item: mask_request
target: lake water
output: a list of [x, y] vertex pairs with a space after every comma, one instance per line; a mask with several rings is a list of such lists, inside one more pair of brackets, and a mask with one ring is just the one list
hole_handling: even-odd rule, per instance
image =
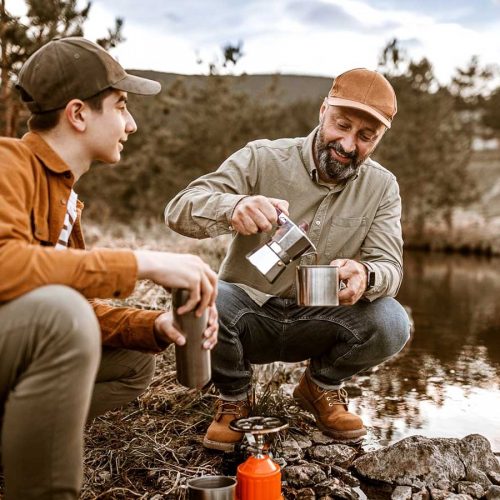
[[500, 259], [453, 255], [407, 252], [405, 254], [405, 277], [397, 299], [411, 310], [415, 327], [412, 339], [397, 357], [366, 376], [358, 376], [356, 383], [362, 387], [363, 397], [354, 398], [351, 407], [360, 414], [370, 430], [367, 448], [374, 448], [395, 442], [405, 437], [418, 434], [430, 437], [452, 437], [461, 438], [472, 433], [479, 433], [488, 438], [495, 452], [500, 454]]

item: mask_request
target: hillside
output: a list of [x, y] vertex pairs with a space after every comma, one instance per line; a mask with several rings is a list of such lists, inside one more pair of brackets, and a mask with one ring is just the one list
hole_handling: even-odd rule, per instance
[[[226, 75], [223, 78], [229, 81], [234, 89], [242, 91], [257, 97], [261, 97], [267, 94], [270, 88], [275, 89], [275, 94], [282, 100], [290, 102], [302, 100], [317, 100], [319, 105], [328, 93], [333, 79], [324, 77], [273, 74], [275, 75], [248, 75], [236, 76]], [[131, 70], [130, 73], [156, 80], [162, 83], [163, 91], [167, 90], [176, 79], [180, 78], [187, 84], [188, 88], [196, 88], [197, 85], [201, 85], [209, 77], [205, 75], [183, 75], [172, 73], [166, 73], [154, 71], [135, 70]]]
[[[126, 219], [133, 213], [135, 217], [157, 217], [165, 203], [191, 180], [216, 168], [222, 161], [248, 141], [260, 138], [294, 137], [306, 134], [317, 124], [318, 110], [331, 85], [331, 78], [293, 75], [252, 75], [212, 77], [204, 75], [183, 75], [150, 71], [131, 70], [135, 74], [160, 81], [163, 87], [160, 100], [131, 98], [131, 108], [140, 127], [140, 133], [131, 137], [119, 170], [126, 176], [104, 170], [80, 182], [83, 198], [87, 200], [87, 214], [92, 217], [112, 211], [117, 218]], [[458, 201], [452, 219], [453, 225], [451, 230], [436, 213], [426, 219], [425, 234], [418, 234], [405, 222], [405, 242], [409, 246], [500, 254], [500, 151], [496, 150], [474, 151], [468, 168], [477, 185], [479, 195], [476, 202], [462, 207]], [[415, 141], [415, 133], [422, 131], [418, 107], [409, 108], [401, 95], [399, 121], [379, 148], [378, 154], [385, 149], [398, 150], [391, 160], [382, 162], [390, 171], [393, 167], [399, 179], [402, 190], [418, 178], [418, 172], [441, 168], [453, 179], [453, 169], [438, 161], [425, 166], [426, 155]], [[450, 137], [439, 140], [425, 130], [422, 139], [438, 158], [443, 145], [451, 141]], [[412, 151], [406, 157], [407, 169], [396, 170], [405, 151]], [[107, 193], [109, 208], [103, 211], [103, 198], [96, 192]], [[410, 133], [399, 135], [406, 124], [413, 121]], [[428, 175], [425, 182], [433, 189], [435, 176]], [[454, 196], [471, 188], [465, 181]]]

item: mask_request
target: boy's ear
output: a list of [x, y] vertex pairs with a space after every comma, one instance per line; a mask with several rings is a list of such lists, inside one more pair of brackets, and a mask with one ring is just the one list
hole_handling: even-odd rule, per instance
[[74, 99], [69, 101], [64, 110], [64, 114], [68, 123], [76, 130], [80, 132], [84, 132], [87, 126], [86, 120], [88, 119], [88, 107], [82, 100], [78, 99]]

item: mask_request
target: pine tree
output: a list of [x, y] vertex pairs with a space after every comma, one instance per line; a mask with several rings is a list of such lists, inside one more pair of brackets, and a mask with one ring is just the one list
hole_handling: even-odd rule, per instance
[[[91, 6], [91, 1], [79, 9], [77, 5], [77, 0], [25, 0], [27, 11], [25, 16], [14, 16], [6, 9], [6, 0], [0, 0], [0, 134], [7, 136], [17, 136], [20, 115], [23, 109], [17, 93], [14, 88], [16, 77], [22, 65], [33, 52], [55, 37], [82, 36], [83, 32], [83, 26], [88, 17]], [[114, 47], [123, 40], [121, 33], [123, 19], [117, 18], [113, 29], [108, 29], [108, 36], [96, 41], [105, 48]]]

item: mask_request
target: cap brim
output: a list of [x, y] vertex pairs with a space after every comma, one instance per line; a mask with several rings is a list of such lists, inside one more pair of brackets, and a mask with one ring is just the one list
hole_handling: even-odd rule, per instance
[[161, 89], [161, 84], [156, 81], [140, 77], [133, 75], [127, 74], [126, 77], [111, 85], [112, 88], [135, 94], [144, 95], [155, 95], [159, 93]]
[[391, 126], [391, 121], [375, 109], [365, 104], [359, 102], [341, 98], [335, 97], [327, 97], [327, 101], [329, 105], [354, 108], [361, 110], [369, 114], [374, 117], [382, 123], [388, 128], [392, 127]]

